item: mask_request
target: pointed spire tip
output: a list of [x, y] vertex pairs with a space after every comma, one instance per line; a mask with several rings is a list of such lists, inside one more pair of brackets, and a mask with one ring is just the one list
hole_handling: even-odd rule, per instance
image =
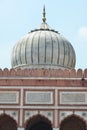
[[44, 4], [43, 11], [43, 18], [42, 19], [45, 24], [46, 21], [46, 14], [45, 10], [45, 6]]

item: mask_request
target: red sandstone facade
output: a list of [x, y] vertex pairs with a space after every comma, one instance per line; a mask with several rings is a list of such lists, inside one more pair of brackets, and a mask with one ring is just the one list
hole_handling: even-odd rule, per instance
[[[9, 70], [6, 68], [3, 70], [0, 69], [0, 98], [3, 93], [2, 99], [1, 97], [0, 100], [0, 115], [4, 114], [8, 115], [13, 118], [16, 122], [18, 128], [24, 128], [26, 124], [27, 120], [36, 115], [42, 115], [49, 119], [51, 122], [53, 128], [60, 128], [60, 125], [62, 121], [66, 118], [71, 115], [76, 115], [80, 117], [86, 122], [87, 120], [87, 99], [86, 101], [87, 93], [87, 69], [84, 70], [80, 69], [76, 70], [74, 69], [70, 70], [52, 69], [22, 69], [24, 70], [18, 69], [19, 70], [11, 69]], [[38, 97], [37, 98], [37, 99], [34, 98]]]

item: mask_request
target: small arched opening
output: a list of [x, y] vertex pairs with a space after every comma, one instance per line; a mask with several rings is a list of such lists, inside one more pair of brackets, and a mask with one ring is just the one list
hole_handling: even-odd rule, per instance
[[5, 114], [1, 114], [3, 115], [0, 115], [0, 130], [17, 130], [17, 124], [15, 120], [11, 117]]
[[27, 120], [25, 128], [25, 130], [52, 130], [52, 125], [50, 121], [45, 117], [40, 115], [37, 115], [32, 117], [28, 120]]
[[60, 126], [60, 130], [86, 130], [86, 123], [83, 119], [76, 115], [72, 115], [67, 117], [61, 122]]

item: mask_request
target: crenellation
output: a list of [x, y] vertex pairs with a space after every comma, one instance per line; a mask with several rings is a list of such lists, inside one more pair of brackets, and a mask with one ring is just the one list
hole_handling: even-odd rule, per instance
[[3, 72], [1, 68], [0, 71], [0, 77], [2, 77], [3, 73], [2, 75]]
[[76, 78], [77, 76], [76, 75], [76, 71], [77, 70], [74, 69], [70, 70], [70, 78]]
[[3, 76], [7, 77], [10, 76], [10, 73], [8, 68], [4, 68], [3, 72]]
[[11, 68], [10, 71], [10, 72], [9, 76], [14, 77], [16, 76], [16, 72], [15, 69]]
[[84, 78], [87, 78], [87, 69], [84, 70], [84, 71], [81, 69], [76, 70], [76, 69], [69, 70], [67, 69], [61, 70], [63, 69], [40, 69], [42, 68], [36, 69], [27, 69], [29, 68], [22, 69], [20, 68], [16, 70], [12, 68], [10, 70], [7, 68], [3, 69], [4, 70], [0, 69], [0, 77], [49, 77], [64, 78], [83, 78], [84, 75]]
[[43, 72], [43, 77], [49, 77], [50, 76], [49, 71], [49, 69], [44, 69]]
[[84, 72], [84, 78], [87, 78], [87, 69], [85, 69]]
[[55, 77], [56, 75], [56, 69], [52, 69], [48, 70], [50, 71], [50, 77]]
[[82, 78], [83, 77], [83, 73], [82, 69], [78, 69], [77, 72], [77, 78]]
[[56, 69], [56, 77], [60, 77], [59, 78], [63, 77], [63, 70], [62, 69], [58, 69], [57, 71]]
[[18, 68], [16, 72], [16, 76], [23, 76], [23, 70], [20, 68]]
[[70, 71], [67, 69], [66, 68], [63, 72], [64, 79], [65, 78], [69, 78], [70, 76]]
[[27, 68], [26, 67], [23, 71], [23, 75], [26, 77], [29, 77], [29, 69]]
[[40, 68], [38, 69], [37, 70], [37, 77], [42, 77], [43, 76], [43, 72], [41, 68]]
[[28, 72], [30, 72], [30, 76], [33, 77], [37, 77], [37, 69], [32, 69]]

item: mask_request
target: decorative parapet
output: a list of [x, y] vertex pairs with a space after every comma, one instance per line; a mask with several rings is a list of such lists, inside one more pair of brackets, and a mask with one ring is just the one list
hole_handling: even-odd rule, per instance
[[81, 79], [87, 78], [87, 69], [84, 70], [84, 71], [81, 69], [76, 70], [76, 69], [69, 70], [65, 69], [64, 70], [60, 69], [16, 69], [18, 70], [13, 69], [13, 68], [9, 70], [8, 68], [3, 69], [5, 70], [0, 69], [0, 77], [47, 77], [51, 78], [49, 77], [58, 78], [83, 78]]

